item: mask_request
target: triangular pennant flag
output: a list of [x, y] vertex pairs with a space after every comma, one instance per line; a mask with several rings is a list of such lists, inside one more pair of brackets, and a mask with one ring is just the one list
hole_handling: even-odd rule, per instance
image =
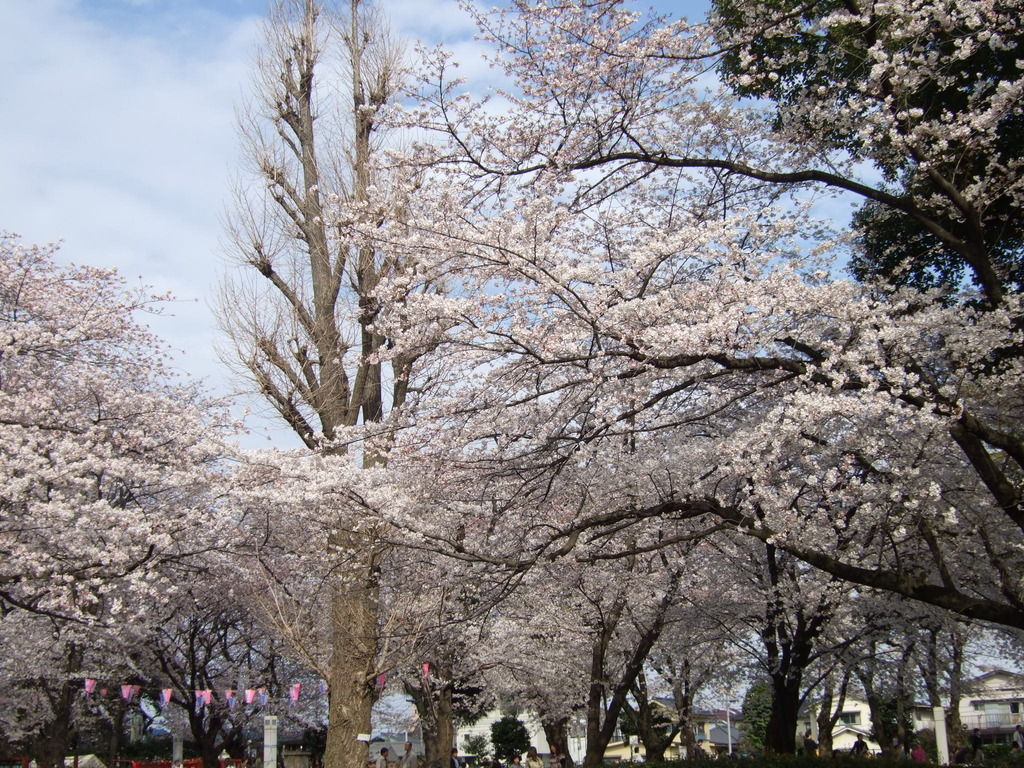
[[387, 679], [386, 673], [380, 673], [377, 677], [377, 682], [378, 690], [383, 691], [385, 687], [386, 683], [386, 677]]
[[327, 692], [327, 685], [325, 682], [321, 681], [318, 686], [319, 693], [322, 694], [326, 694]]
[[208, 706], [212, 700], [212, 690], [206, 689], [202, 691], [203, 697], [203, 703]]
[[226, 689], [225, 694], [225, 698], [228, 705], [229, 709], [233, 709], [235, 702], [236, 697], [235, 695], [235, 691], [231, 689]]
[[121, 694], [123, 699], [127, 700], [131, 700], [133, 694], [133, 690], [134, 686], [130, 685], [121, 685]]
[[267, 690], [264, 688], [259, 689], [260, 701], [261, 705], [264, 706], [267, 704], [269, 696]]
[[167, 706], [171, 701], [173, 693], [173, 689], [168, 688], [166, 689], [162, 689], [160, 693], [160, 700], [161, 706]]
[[89, 678], [84, 679], [84, 686], [86, 697], [89, 698], [95, 689], [97, 684], [97, 680]]
[[204, 704], [204, 692], [198, 689], [194, 691], [195, 697], [195, 701], [197, 706], [201, 708]]
[[251, 705], [256, 694], [256, 689], [245, 689], [245, 700], [247, 705]]
[[290, 695], [291, 700], [293, 705], [296, 704], [299, 698], [301, 686], [301, 683], [296, 683], [291, 686]]
[[423, 672], [425, 677], [429, 677], [430, 673], [429, 668], [430, 667], [429, 663], [423, 663], [422, 668], [423, 666]]

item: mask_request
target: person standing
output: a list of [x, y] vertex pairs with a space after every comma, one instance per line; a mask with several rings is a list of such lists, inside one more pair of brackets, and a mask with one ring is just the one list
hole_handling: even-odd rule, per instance
[[868, 753], [867, 744], [859, 733], [850, 751], [851, 756], [858, 757], [865, 757]]
[[1024, 731], [1021, 724], [1017, 724], [1012, 738], [1012, 743], [1019, 749], [1024, 750]]
[[451, 753], [450, 765], [449, 768], [460, 768], [460, 762], [458, 758], [458, 748], [452, 748]]
[[914, 746], [910, 753], [910, 756], [913, 762], [919, 763], [923, 763], [927, 762], [927, 755], [920, 742], [915, 742]]
[[380, 749], [380, 754], [376, 761], [375, 768], [388, 768], [388, 758], [389, 750], [386, 746]]
[[536, 746], [529, 746], [525, 761], [526, 768], [544, 768], [543, 760], [539, 757]]
[[418, 758], [413, 749], [413, 745], [411, 741], [407, 741], [405, 744], [405, 751], [399, 763], [398, 768], [418, 768]]
[[983, 742], [979, 728], [975, 728], [972, 732], [970, 739], [970, 745], [972, 752], [972, 759], [976, 762], [983, 762], [984, 758], [983, 749]]
[[805, 756], [814, 757], [817, 755], [817, 744], [812, 736], [812, 732], [809, 728], [804, 735], [803, 746]]

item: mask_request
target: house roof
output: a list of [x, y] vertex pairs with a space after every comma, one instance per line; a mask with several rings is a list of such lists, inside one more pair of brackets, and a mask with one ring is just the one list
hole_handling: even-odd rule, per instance
[[965, 690], [976, 690], [985, 688], [988, 682], [1000, 677], [1005, 678], [1007, 684], [1016, 688], [1020, 688], [1024, 687], [1024, 675], [999, 668], [995, 668], [987, 671], [980, 675], [963, 682]]
[[[712, 726], [709, 730], [707, 737], [703, 739], [715, 745], [727, 745], [730, 740], [730, 732], [724, 723]], [[731, 729], [731, 742], [734, 744], [738, 743], [742, 735], [742, 730], [733, 722]]]

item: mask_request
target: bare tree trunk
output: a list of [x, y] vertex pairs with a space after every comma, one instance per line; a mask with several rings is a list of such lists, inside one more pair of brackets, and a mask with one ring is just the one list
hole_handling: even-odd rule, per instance
[[[657, 608], [644, 625], [634, 622], [634, 628], [639, 634], [616, 678], [609, 687], [608, 654], [612, 638], [627, 608], [627, 598], [623, 596], [604, 614], [600, 633], [595, 637], [592, 648], [590, 677], [591, 681], [587, 704], [586, 752], [583, 764], [584, 768], [598, 768], [603, 764], [605, 751], [613, 736], [624, 703], [651, 650], [663, 632], [668, 612], [674, 602], [679, 581], [677, 577], [673, 577], [671, 586], [667, 588]], [[563, 753], [568, 757], [567, 745], [558, 744], [566, 747]]]

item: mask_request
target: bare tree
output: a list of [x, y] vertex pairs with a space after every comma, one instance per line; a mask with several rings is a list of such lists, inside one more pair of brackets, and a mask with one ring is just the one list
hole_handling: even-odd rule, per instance
[[[314, 453], [343, 453], [338, 439], [343, 428], [378, 422], [404, 402], [413, 358], [399, 357], [386, 372], [377, 356], [388, 341], [374, 326], [381, 307], [374, 293], [381, 281], [404, 267], [400, 259], [349, 235], [361, 214], [338, 215], [340, 210], [365, 210], [371, 189], [387, 188], [387, 177], [374, 170], [374, 160], [385, 138], [377, 128], [380, 111], [396, 93], [402, 53], [382, 22], [362, 0], [350, 0], [343, 9], [315, 0], [278, 0], [265, 23], [252, 103], [239, 113], [240, 130], [250, 175], [237, 185], [235, 208], [228, 216], [228, 249], [236, 267], [223, 284], [219, 305], [220, 320], [230, 342], [224, 356]], [[355, 747], [357, 734], [368, 732], [380, 638], [378, 627], [378, 572], [387, 549], [376, 524], [355, 513], [342, 512], [325, 548], [350, 554], [336, 570], [332, 596], [329, 728], [326, 762], [334, 768], [360, 768], [366, 759]], [[382, 463], [382, 452], [365, 449], [360, 456], [365, 466]]]

